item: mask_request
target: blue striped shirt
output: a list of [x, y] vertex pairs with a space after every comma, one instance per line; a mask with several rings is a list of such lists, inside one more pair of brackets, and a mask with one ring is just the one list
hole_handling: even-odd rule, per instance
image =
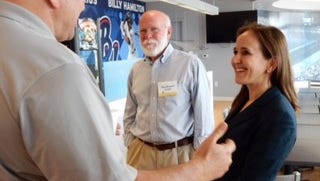
[[129, 145], [132, 139], [136, 137], [149, 142], [160, 144], [173, 142], [188, 136], [194, 135], [194, 147], [198, 148], [200, 144], [214, 130], [214, 120], [212, 94], [205, 67], [197, 56], [175, 49], [169, 44], [162, 56], [153, 63], [147, 58], [136, 63], [133, 67], [128, 78], [128, 92], [124, 116], [125, 138], [125, 144]]

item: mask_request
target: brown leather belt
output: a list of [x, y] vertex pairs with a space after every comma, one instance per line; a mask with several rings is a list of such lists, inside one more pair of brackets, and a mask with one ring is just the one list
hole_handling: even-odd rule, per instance
[[174, 148], [176, 147], [176, 143], [178, 147], [190, 144], [193, 142], [193, 136], [189, 136], [191, 137], [186, 137], [181, 139], [177, 141], [172, 143], [162, 144], [156, 144], [145, 141], [139, 138], [138, 139], [145, 144], [151, 147], [153, 147], [161, 151]]

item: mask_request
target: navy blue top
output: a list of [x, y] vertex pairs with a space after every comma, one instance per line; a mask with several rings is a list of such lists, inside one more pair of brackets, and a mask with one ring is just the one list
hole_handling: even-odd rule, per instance
[[296, 138], [296, 119], [294, 110], [287, 98], [282, 94], [278, 88], [274, 87], [267, 91], [258, 99], [241, 112], [237, 111], [228, 115], [225, 121], [229, 124], [229, 129], [222, 139], [230, 138], [235, 141], [237, 148], [233, 155], [233, 162], [228, 172], [219, 180], [224, 181], [273, 181], [275, 178], [277, 173], [282, 167], [284, 162], [294, 145]]

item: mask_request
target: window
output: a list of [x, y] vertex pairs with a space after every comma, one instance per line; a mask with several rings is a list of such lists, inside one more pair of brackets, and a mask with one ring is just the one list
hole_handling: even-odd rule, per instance
[[284, 12], [258, 11], [258, 21], [263, 24], [267, 24], [275, 26], [281, 29], [285, 35], [287, 39], [291, 59], [294, 73], [294, 77], [296, 81], [320, 81], [320, 12]]

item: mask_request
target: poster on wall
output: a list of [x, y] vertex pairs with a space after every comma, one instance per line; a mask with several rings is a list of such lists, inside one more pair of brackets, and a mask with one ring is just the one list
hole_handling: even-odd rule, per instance
[[86, 5], [85, 9], [81, 14], [79, 20], [79, 28], [82, 21], [89, 18], [93, 20], [97, 23], [100, 28], [99, 36], [101, 44], [102, 61], [105, 62], [111, 61], [128, 60], [132, 60], [137, 59], [143, 57], [143, 52], [142, 52], [139, 40], [138, 29], [139, 18], [145, 10], [145, 3], [135, 0], [85, 0]]
[[144, 56], [139, 39], [139, 30], [138, 25], [140, 16], [145, 12], [145, 3], [137, 0], [85, 0], [85, 9], [80, 15], [78, 22], [76, 43], [79, 51], [76, 51], [92, 71], [99, 84], [102, 91], [109, 102], [120, 100], [126, 98], [127, 88], [127, 78], [132, 66], [136, 61], [141, 60]]

